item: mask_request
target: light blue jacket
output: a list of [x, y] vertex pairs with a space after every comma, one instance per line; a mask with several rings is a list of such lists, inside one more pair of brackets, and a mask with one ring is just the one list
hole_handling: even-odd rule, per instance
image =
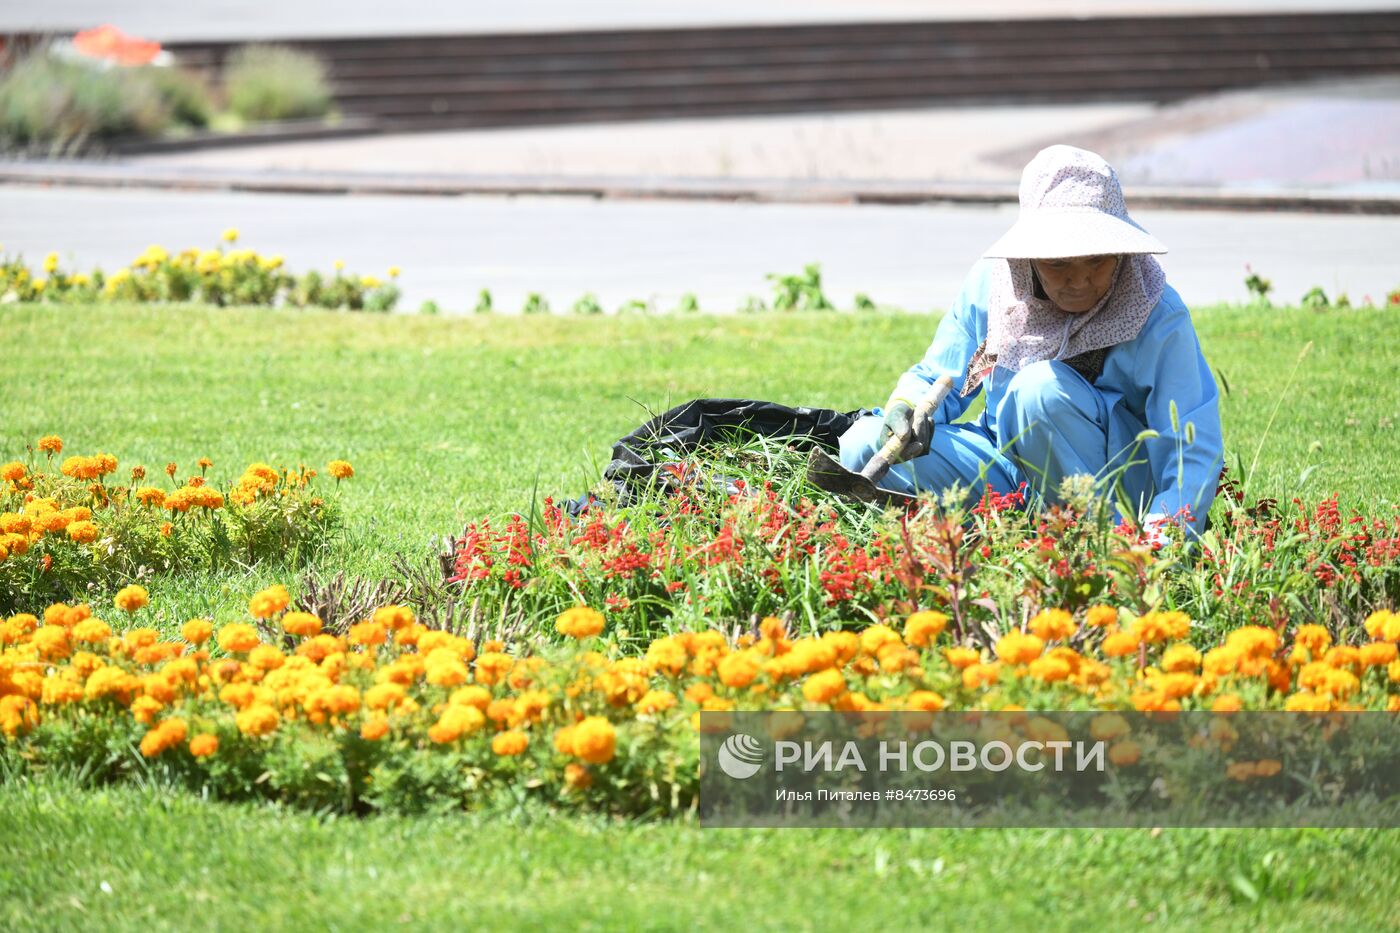
[[[1109, 348], [1100, 377], [1092, 385], [1103, 397], [1109, 414], [1108, 449], [1112, 469], [1130, 459], [1143, 462], [1127, 469], [1124, 484], [1152, 496], [1149, 512], [1175, 516], [1183, 506], [1190, 507], [1196, 531], [1200, 531], [1216, 491], [1224, 456], [1216, 382], [1202, 353], [1189, 311], [1169, 284], [1137, 337]], [[962, 415], [976, 394], [961, 397], [966, 370], [975, 351], [988, 336], [988, 295], [994, 264], [1006, 260], [984, 259], [975, 264], [954, 304], [941, 321], [924, 358], [902, 375], [890, 401], [904, 400], [914, 404], [940, 375], [952, 377], [955, 387], [934, 415], [935, 424], [950, 423]], [[996, 439], [994, 414], [1013, 372], [997, 367], [984, 379], [988, 401], [979, 424]], [[1146, 428], [1157, 433], [1137, 447], [1134, 442]]]

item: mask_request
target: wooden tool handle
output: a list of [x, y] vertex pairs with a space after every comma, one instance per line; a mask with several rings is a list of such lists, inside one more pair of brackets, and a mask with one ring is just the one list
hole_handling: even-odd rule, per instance
[[[878, 482], [888, 470], [910, 438], [906, 436], [893, 435], [861, 471], [861, 475], [874, 482]], [[911, 429], [929, 419], [953, 388], [953, 380], [947, 376], [940, 376], [920, 401], [914, 411], [911, 423]]]

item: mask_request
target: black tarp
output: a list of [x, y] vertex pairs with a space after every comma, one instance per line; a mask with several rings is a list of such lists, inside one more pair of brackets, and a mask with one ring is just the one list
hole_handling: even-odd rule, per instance
[[[787, 441], [802, 450], [817, 445], [830, 452], [838, 451], [840, 436], [859, 418], [872, 412], [868, 409], [843, 412], [829, 409], [785, 406], [776, 402], [733, 398], [701, 398], [679, 405], [648, 421], [613, 444], [611, 461], [603, 472], [603, 478], [614, 485], [623, 504], [630, 502], [634, 493], [652, 485], [657, 470], [676, 465], [702, 445], [719, 440], [721, 435], [733, 431]], [[590, 505], [593, 497], [586, 495], [567, 504], [567, 512], [577, 515]]]

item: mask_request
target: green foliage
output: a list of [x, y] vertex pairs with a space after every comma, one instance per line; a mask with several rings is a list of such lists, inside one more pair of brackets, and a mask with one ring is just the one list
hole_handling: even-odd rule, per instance
[[1247, 264], [1246, 268], [1247, 274], [1244, 283], [1252, 298], [1252, 304], [1267, 307], [1270, 303], [1267, 296], [1273, 288], [1272, 282], [1262, 277]]
[[1314, 286], [1300, 298], [1300, 306], [1305, 309], [1314, 310], [1326, 310], [1332, 306], [1327, 294], [1320, 286]]
[[577, 315], [598, 315], [603, 313], [603, 308], [593, 293], [589, 293], [578, 299], [573, 305], [572, 308], [573, 313]]
[[766, 277], [773, 283], [773, 309], [777, 311], [821, 311], [830, 310], [834, 307], [822, 290], [820, 264], [813, 263], [805, 266], [802, 273], [794, 275], [770, 274]]
[[104, 69], [86, 62], [61, 59], [41, 48], [20, 59], [0, 77], [0, 147], [28, 149], [54, 155], [75, 153], [91, 146], [125, 135], [156, 135], [172, 122], [172, 107], [160, 84], [149, 75], [158, 69]]
[[491, 292], [487, 289], [480, 289], [477, 301], [473, 309], [474, 313], [481, 314], [488, 314], [492, 312], [493, 308], [493, 301]]
[[854, 297], [853, 304], [856, 311], [872, 311], [877, 310], [877, 305], [865, 292], [857, 292]]
[[697, 296], [692, 292], [686, 292], [681, 297], [675, 310], [679, 313], [696, 313], [700, 311], [700, 306]]
[[535, 292], [531, 292], [527, 296], [521, 312], [526, 315], [541, 314], [546, 314], [550, 313], [550, 307], [546, 298], [539, 293]]
[[247, 121], [265, 121], [323, 117], [330, 112], [331, 96], [324, 65], [315, 55], [289, 47], [274, 45], [249, 45], [233, 50], [225, 64], [223, 78], [228, 105], [235, 114]]

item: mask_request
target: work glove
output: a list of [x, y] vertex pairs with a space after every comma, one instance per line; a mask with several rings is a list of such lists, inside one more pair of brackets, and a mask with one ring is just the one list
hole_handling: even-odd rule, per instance
[[914, 406], [902, 400], [891, 401], [885, 414], [878, 445], [881, 450], [892, 436], [906, 438], [904, 446], [896, 456], [893, 462], [902, 462], [925, 454], [929, 452], [933, 429], [933, 423], [931, 418], [918, 425], [913, 424]]

